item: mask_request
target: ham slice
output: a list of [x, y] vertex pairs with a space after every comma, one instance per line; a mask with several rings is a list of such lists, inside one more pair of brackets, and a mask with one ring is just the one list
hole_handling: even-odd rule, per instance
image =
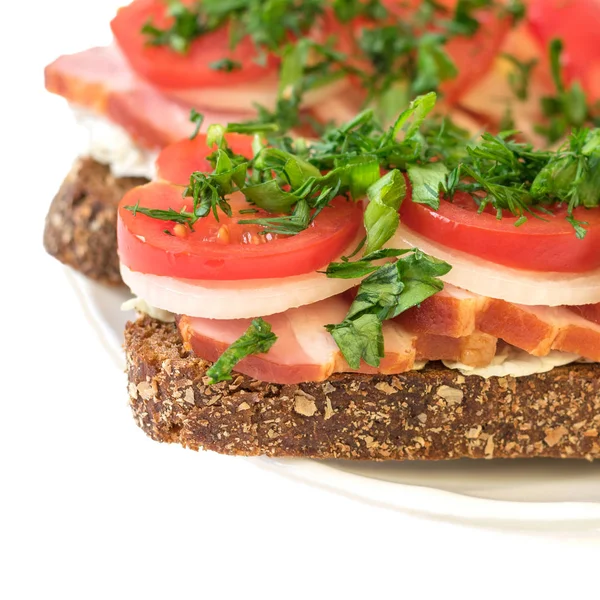
[[[47, 90], [62, 96], [75, 105], [92, 111], [123, 127], [139, 145], [150, 149], [160, 148], [188, 136], [194, 131], [195, 125], [189, 121], [190, 105], [168, 97], [135, 75], [118, 49], [113, 46], [93, 48], [76, 54], [62, 56], [45, 68], [45, 81]], [[249, 119], [252, 115], [252, 111], [223, 112], [214, 110], [208, 111], [202, 106], [194, 107], [205, 115], [204, 128], [213, 123], [224, 123]]]
[[[497, 340], [492, 336], [478, 332], [462, 338], [410, 333], [397, 322], [387, 320], [383, 327], [385, 355], [378, 368], [363, 363], [358, 370], [350, 369], [330, 334], [324, 329], [325, 324], [342, 322], [351, 303], [351, 298], [344, 294], [309, 305], [266, 317], [278, 339], [268, 353], [246, 357], [236, 366], [235, 370], [260, 380], [285, 384], [299, 383], [305, 381], [324, 381], [334, 373], [343, 372], [355, 372], [367, 374], [391, 374], [402, 373], [413, 369], [417, 360], [448, 360], [474, 366], [484, 366], [490, 363], [495, 354]], [[211, 361], [217, 360], [224, 350], [244, 333], [251, 323], [251, 319], [219, 320], [182, 316], [178, 320], [179, 329], [186, 346], [198, 357]]]
[[446, 283], [443, 290], [427, 299], [418, 306], [411, 308], [397, 317], [396, 321], [413, 333], [425, 333], [456, 338], [471, 335], [476, 329], [476, 318], [486, 299]]
[[[250, 356], [239, 362], [235, 370], [260, 380], [286, 384], [297, 383], [305, 381], [323, 381], [336, 371], [343, 370], [343, 359], [332, 337], [324, 328], [325, 324], [343, 321], [350, 303], [339, 295], [320, 302], [265, 318], [278, 338], [268, 353]], [[193, 317], [182, 316], [178, 320], [178, 326], [185, 344], [198, 356], [207, 360], [215, 361], [225, 349], [245, 332], [251, 323], [251, 319], [243, 319], [222, 321]]]
[[447, 284], [442, 292], [426, 300], [421, 305], [403, 313], [396, 320], [410, 331], [420, 336], [426, 334], [456, 338], [466, 338], [479, 332], [502, 340], [535, 356], [545, 356], [552, 350], [571, 352], [595, 361], [600, 360], [600, 325], [597, 321], [599, 315], [597, 305], [576, 308], [535, 306], [526, 306], [475, 295]]
[[596, 304], [590, 304], [578, 306], [573, 306], [569, 308], [584, 318], [595, 323], [600, 324], [600, 303]]
[[441, 360], [457, 362], [473, 367], [483, 367], [488, 366], [496, 355], [497, 345], [497, 338], [491, 335], [479, 332], [461, 337], [452, 337], [425, 333], [417, 334], [416, 343], [417, 360]]
[[498, 300], [488, 299], [483, 310], [477, 318], [477, 326], [481, 331], [495, 336], [510, 344], [522, 349], [535, 356], [546, 356], [552, 349], [572, 353], [594, 361], [600, 361], [600, 325], [587, 320], [565, 307], [522, 306]]
[[[567, 307], [523, 306], [474, 295], [447, 284], [443, 291], [395, 320], [385, 322], [383, 327], [385, 355], [378, 368], [364, 364], [356, 371], [350, 368], [324, 325], [342, 322], [352, 301], [352, 294], [346, 293], [311, 304], [266, 317], [278, 339], [268, 354], [247, 357], [239, 363], [235, 370], [261, 380], [284, 384], [325, 380], [334, 373], [345, 372], [395, 374], [413, 370], [416, 361], [443, 360], [478, 367], [488, 366], [495, 356], [499, 339], [534, 356], [547, 356], [553, 349], [600, 362], [600, 325], [584, 318]], [[178, 319], [179, 328], [185, 343], [196, 355], [210, 361], [215, 361], [227, 347], [242, 335], [250, 325], [251, 319], [219, 320], [183, 316]]]
[[[192, 107], [204, 115], [203, 130], [211, 124], [246, 121], [255, 117], [256, 113], [252, 108], [252, 97], [259, 102], [272, 105], [277, 84], [271, 81], [257, 82], [248, 87], [247, 93], [239, 86], [230, 90], [190, 90], [176, 94], [159, 90], [137, 76], [116, 46], [95, 47], [75, 54], [62, 56], [45, 68], [45, 82], [47, 90], [66, 98], [70, 103], [105, 117], [125, 130], [137, 144], [145, 148], [154, 149], [161, 148], [191, 135], [195, 127], [189, 120], [190, 111]], [[346, 82], [342, 81], [308, 95], [308, 99], [314, 103], [313, 112], [316, 119], [340, 121], [354, 116], [358, 106], [349, 96]]]

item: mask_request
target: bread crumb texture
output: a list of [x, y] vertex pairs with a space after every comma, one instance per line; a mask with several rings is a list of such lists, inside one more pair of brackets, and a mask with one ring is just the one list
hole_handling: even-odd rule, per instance
[[574, 364], [554, 369], [550, 372], [526, 377], [485, 379], [474, 376], [466, 377], [435, 363], [422, 370], [394, 376], [334, 375], [327, 382], [279, 385], [257, 381], [242, 375], [234, 375], [233, 380], [209, 387], [205, 373], [211, 364], [190, 355], [184, 348], [176, 327], [146, 317], [127, 325], [125, 337], [129, 398], [136, 422], [154, 440], [233, 455], [387, 460], [542, 457], [583, 458], [590, 460], [600, 456], [600, 365]]
[[117, 247], [116, 229], [118, 204], [124, 194], [133, 187], [147, 183], [146, 179], [133, 177], [116, 178], [111, 175], [109, 167], [89, 158], [82, 158], [77, 161], [63, 183], [52, 203], [47, 216], [44, 233], [44, 245], [47, 252], [63, 263], [93, 279], [109, 285], [121, 285]]

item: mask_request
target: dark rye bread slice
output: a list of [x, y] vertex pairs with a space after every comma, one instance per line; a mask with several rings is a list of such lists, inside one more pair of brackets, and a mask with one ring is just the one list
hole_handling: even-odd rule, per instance
[[44, 245], [47, 252], [63, 263], [93, 279], [109, 285], [122, 285], [117, 254], [116, 226], [118, 203], [126, 192], [135, 186], [147, 183], [146, 179], [137, 177], [115, 178], [110, 172], [109, 167], [90, 158], [80, 158], [74, 165], [53, 201], [46, 219], [44, 235]]
[[127, 325], [125, 335], [130, 402], [136, 422], [154, 440], [235, 455], [266, 455], [270, 456], [386, 460], [515, 457], [560, 457], [593, 459], [600, 456], [600, 364], [575, 364], [557, 368], [548, 373], [519, 378], [495, 378], [465, 377], [434, 362], [423, 370], [394, 376], [333, 375], [328, 382], [296, 385], [273, 385], [239, 375], [231, 381], [208, 387], [205, 374], [209, 363], [190, 355], [183, 346], [176, 326], [144, 317]]

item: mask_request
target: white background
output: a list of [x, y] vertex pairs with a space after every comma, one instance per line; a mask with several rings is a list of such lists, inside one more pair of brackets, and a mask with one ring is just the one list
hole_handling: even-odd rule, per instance
[[2, 201], [0, 236], [3, 273], [0, 296], [2, 310], [0, 412], [0, 597], [8, 600], [24, 598], [381, 598], [386, 597], [427, 598], [448, 597], [560, 598], [584, 592], [597, 595], [598, 532], [532, 533], [473, 528], [381, 509], [281, 478], [244, 460], [160, 445], [147, 439], [130, 418], [124, 378], [97, 340], [65, 278], [63, 269], [43, 253], [41, 243], [44, 217], [50, 200], [74, 158], [74, 129], [64, 102], [43, 92], [42, 67], [58, 55], [109, 41], [108, 23], [118, 1], [3, 2], [0, 94]]

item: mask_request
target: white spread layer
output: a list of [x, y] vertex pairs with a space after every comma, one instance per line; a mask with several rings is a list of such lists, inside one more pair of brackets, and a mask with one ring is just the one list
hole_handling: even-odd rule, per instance
[[121, 304], [121, 311], [127, 311], [134, 310], [139, 313], [147, 315], [154, 319], [158, 320], [165, 323], [175, 323], [175, 315], [171, 312], [154, 307], [141, 298], [134, 297]]
[[520, 377], [551, 371], [555, 367], [566, 365], [579, 360], [580, 356], [558, 351], [551, 351], [547, 356], [537, 357], [513, 347], [505, 347], [505, 349], [499, 352], [488, 366], [477, 368], [468, 366], [461, 363], [446, 361], [442, 361], [446, 367], [459, 370], [464, 376], [477, 375], [484, 378], [509, 376]]
[[145, 177], [152, 180], [156, 175], [155, 163], [158, 152], [139, 147], [123, 128], [109, 121], [108, 119], [76, 106], [71, 105], [72, 109], [80, 131], [80, 153], [91, 157], [101, 163], [109, 165], [112, 173], [115, 177]]
[[[447, 368], [455, 370], [466, 376], [476, 375], [484, 378], [497, 377], [521, 377], [548, 372], [557, 367], [580, 361], [580, 357], [576, 355], [552, 350], [546, 357], [536, 357], [516, 348], [507, 346], [501, 350], [487, 367], [471, 367], [458, 362], [442, 361]], [[153, 307], [141, 298], [134, 297], [122, 304], [121, 309], [125, 311], [133, 310], [165, 323], [171, 323], [175, 321], [175, 315], [171, 312]], [[412, 370], [422, 370], [426, 365], [428, 361], [417, 361]]]

